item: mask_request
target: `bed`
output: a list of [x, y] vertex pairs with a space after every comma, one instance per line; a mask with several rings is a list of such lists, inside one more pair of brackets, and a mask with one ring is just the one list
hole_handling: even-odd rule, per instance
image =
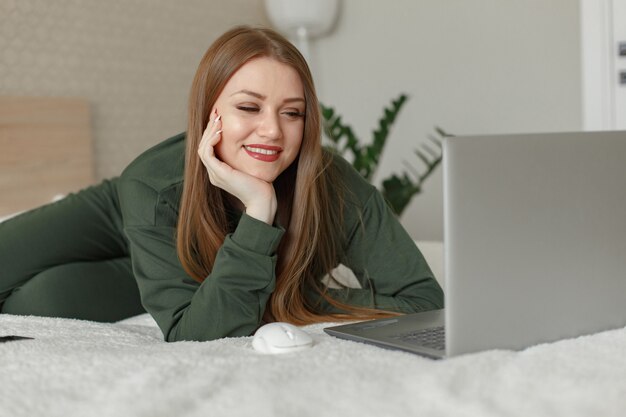
[[[116, 323], [107, 324], [67, 319], [0, 315], [0, 336], [17, 335], [33, 338], [0, 343], [0, 417], [41, 416], [258, 416], [525, 416], [624, 416], [626, 405], [626, 328], [528, 348], [521, 352], [495, 350], [439, 361], [330, 337], [322, 331], [328, 324], [305, 326], [316, 342], [309, 350], [282, 355], [264, 355], [252, 349], [252, 337], [228, 338], [214, 341], [166, 343], [152, 318], [145, 314]], [[4, 197], [0, 214], [5, 216], [46, 202], [55, 196], [87, 185], [93, 178], [88, 108], [82, 100], [41, 101], [20, 99], [9, 104], [0, 99], [0, 145], [11, 152], [0, 155], [0, 191]], [[418, 242], [438, 278], [442, 279], [442, 242]], [[54, 170], [59, 176], [51, 185], [44, 185]], [[53, 115], [36, 122], [42, 112]], [[14, 122], [6, 122], [10, 113]]]
[[209, 342], [187, 342], [165, 343], [159, 329], [148, 314], [111, 324], [65, 319], [0, 315], [0, 333], [27, 336], [35, 339], [0, 343], [0, 416], [28, 416], [215, 416], [439, 416], [623, 416], [626, 404], [626, 328], [532, 347], [520, 352], [495, 350], [438, 361], [426, 359], [415, 355], [337, 339], [323, 333], [324, 324], [304, 327], [315, 340], [314, 347], [303, 351], [279, 355], [261, 354], [252, 349], [252, 337], [226, 338]]

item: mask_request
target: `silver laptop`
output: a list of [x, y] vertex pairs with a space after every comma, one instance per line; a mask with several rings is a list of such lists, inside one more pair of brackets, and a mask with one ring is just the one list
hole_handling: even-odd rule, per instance
[[380, 320], [331, 327], [323, 330], [334, 336], [412, 352], [435, 358], [493, 349], [522, 349], [532, 345], [626, 326], [626, 132], [595, 132], [459, 137], [444, 140], [444, 258], [446, 282], [446, 309]]

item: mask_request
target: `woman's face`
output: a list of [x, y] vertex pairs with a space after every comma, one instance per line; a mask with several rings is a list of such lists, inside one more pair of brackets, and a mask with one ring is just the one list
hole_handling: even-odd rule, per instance
[[300, 77], [292, 67], [267, 57], [260, 57], [248, 61], [230, 78], [215, 103], [215, 108], [222, 121], [222, 138], [215, 148], [217, 157], [235, 169], [271, 183], [295, 160], [299, 152], [303, 136], [305, 107], [304, 90]]

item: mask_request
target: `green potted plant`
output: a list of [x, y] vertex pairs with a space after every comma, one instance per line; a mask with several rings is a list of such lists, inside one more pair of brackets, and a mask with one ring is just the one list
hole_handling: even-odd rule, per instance
[[[371, 182], [380, 161], [391, 127], [395, 121], [398, 114], [408, 98], [406, 94], [400, 94], [397, 99], [392, 100], [391, 106], [383, 108], [383, 115], [379, 120], [377, 129], [373, 131], [373, 140], [368, 144], [363, 144], [356, 136], [350, 125], [346, 124], [333, 108], [321, 104], [324, 132], [331, 143], [326, 147], [343, 156], [351, 155], [347, 159], [352, 161], [353, 167], [367, 180]], [[396, 215], [400, 216], [413, 197], [421, 192], [424, 181], [431, 175], [442, 160], [442, 149], [441, 142], [444, 137], [452, 136], [439, 127], [435, 127], [435, 131], [439, 137], [432, 135], [427, 136], [431, 144], [421, 144], [419, 149], [415, 149], [414, 153], [424, 166], [420, 169], [404, 161], [405, 166], [408, 171], [403, 171], [399, 174], [393, 174], [382, 181], [381, 192]]]

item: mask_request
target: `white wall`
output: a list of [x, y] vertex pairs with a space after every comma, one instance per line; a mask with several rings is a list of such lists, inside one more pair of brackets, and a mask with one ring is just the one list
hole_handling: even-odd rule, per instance
[[[370, 140], [383, 106], [403, 91], [411, 96], [394, 127], [377, 177], [378, 181], [399, 168], [403, 159], [418, 164], [412, 152], [437, 125], [455, 134], [505, 133], [580, 130], [582, 126], [579, 9], [578, 2], [573, 0], [343, 0], [340, 18], [334, 34], [313, 42], [311, 46], [312, 65], [321, 101], [337, 109], [363, 139]], [[401, 219], [413, 238], [421, 240], [442, 240], [442, 185], [441, 168], [425, 184], [424, 192], [414, 199]]]

